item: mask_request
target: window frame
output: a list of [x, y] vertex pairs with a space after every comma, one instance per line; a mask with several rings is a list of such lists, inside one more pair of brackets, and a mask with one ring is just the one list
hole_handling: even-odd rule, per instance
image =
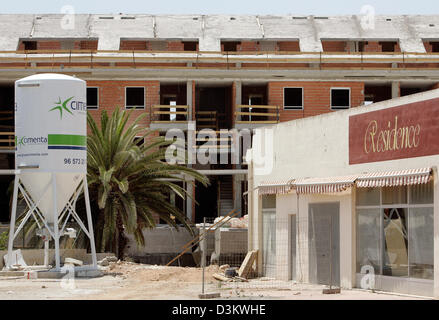
[[[125, 109], [128, 110], [145, 110], [146, 108], [146, 87], [144, 86], [125, 86]], [[127, 105], [127, 89], [130, 88], [143, 88], [143, 106], [137, 105], [131, 106]]]
[[[351, 87], [331, 87], [330, 90], [330, 109], [333, 110], [347, 110], [351, 108]], [[349, 94], [349, 105], [347, 106], [333, 106], [332, 95], [332, 91], [334, 90], [348, 90]]]
[[[413, 204], [411, 197], [411, 189], [415, 185], [408, 185], [406, 190], [407, 196], [407, 203], [383, 204], [383, 187], [377, 187], [380, 192], [380, 197], [379, 204], [367, 205], [357, 205], [355, 202], [355, 231], [356, 235], [355, 246], [358, 252], [358, 234], [357, 230], [358, 226], [358, 210], [371, 209], [379, 210], [380, 214], [380, 223], [379, 227], [380, 231], [380, 242], [379, 244], [380, 250], [379, 254], [380, 258], [380, 265], [379, 276], [383, 276], [384, 262], [385, 243], [384, 236], [385, 231], [383, 227], [384, 215], [384, 209], [389, 209], [398, 208], [405, 209], [407, 213], [407, 237], [409, 242], [410, 236], [410, 228], [412, 209], [423, 208], [432, 208], [434, 211], [434, 198], [432, 203], [418, 204]], [[395, 278], [408, 279], [414, 279], [417, 281], [432, 281], [432, 280], [420, 278], [412, 277], [410, 266], [410, 245], [407, 241], [408, 271], [407, 277], [401, 277], [395, 276]], [[355, 272], [358, 274], [357, 265]], [[392, 275], [387, 277], [393, 277]], [[358, 257], [354, 258], [357, 260]]]
[[[97, 105], [95, 106], [91, 106], [94, 108], [89, 108], [89, 106], [87, 103], [87, 110], [98, 110], [99, 108], [100, 96], [99, 98], [100, 94], [100, 87], [94, 86], [88, 86], [87, 85], [86, 90], [89, 89], [97, 89]], [[87, 100], [87, 97], [86, 98]]]
[[[283, 87], [283, 109], [286, 110], [303, 110], [304, 108], [304, 87]], [[285, 106], [285, 89], [301, 89], [302, 93], [302, 101], [301, 106]]]

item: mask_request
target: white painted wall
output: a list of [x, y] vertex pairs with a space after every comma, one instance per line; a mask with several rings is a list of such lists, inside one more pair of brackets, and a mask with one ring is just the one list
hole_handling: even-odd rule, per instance
[[[264, 181], [284, 181], [290, 178], [319, 177], [325, 177], [391, 170], [408, 169], [426, 167], [437, 167], [439, 163], [439, 155], [378, 162], [362, 164], [349, 165], [349, 116], [439, 97], [439, 89], [374, 104], [283, 123], [269, 127], [257, 129], [255, 134], [264, 135], [265, 130], [273, 130], [273, 139], [265, 144], [273, 147], [273, 170], [262, 174], [258, 173], [258, 165], [254, 162], [249, 173], [253, 188], [249, 209], [250, 214], [254, 215], [251, 219], [250, 231], [252, 234], [250, 247], [256, 249], [261, 248], [257, 232], [260, 228], [259, 209], [260, 201], [256, 187]], [[330, 195], [300, 195], [298, 217], [297, 221], [302, 223], [297, 238], [298, 244], [307, 244], [307, 227], [308, 203], [324, 201], [340, 201], [341, 285], [349, 289], [355, 282], [355, 201], [350, 192], [346, 194]], [[297, 213], [296, 194], [277, 195], [277, 221], [278, 232], [277, 236], [278, 262], [277, 272], [280, 279], [287, 279], [289, 249], [285, 244], [288, 238], [288, 214]], [[439, 219], [439, 187], [437, 181], [435, 181], [435, 288], [435, 295], [439, 298]], [[307, 260], [307, 247], [299, 248], [297, 261], [301, 261], [302, 265], [297, 264], [298, 280], [308, 281]], [[264, 154], [264, 149], [254, 143], [252, 147], [252, 160], [259, 154]]]

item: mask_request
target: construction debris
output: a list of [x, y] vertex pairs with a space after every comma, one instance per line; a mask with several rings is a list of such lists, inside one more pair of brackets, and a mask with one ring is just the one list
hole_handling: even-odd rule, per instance
[[219, 217], [214, 220], [214, 223], [219, 223], [217, 222], [221, 221], [224, 223], [220, 227], [227, 228], [248, 228], [248, 215], [244, 215], [242, 218], [226, 217]]
[[[21, 249], [17, 249], [12, 252], [12, 260], [10, 266], [11, 264], [11, 269], [16, 270], [21, 270], [27, 266], [26, 262], [25, 262], [22, 254]], [[7, 266], [8, 264], [8, 254], [7, 254], [3, 256], [4, 261], [4, 265]]]
[[258, 250], [254, 250], [248, 252], [243, 262], [240, 267], [238, 272], [238, 276], [244, 278], [248, 278], [250, 274], [253, 269], [252, 268], [257, 256]]
[[70, 264], [76, 266], [81, 266], [83, 265], [83, 261], [72, 258], [65, 258], [64, 263], [65, 264]]
[[221, 274], [217, 273], [216, 273], [212, 275], [213, 278], [218, 280], [226, 282], [230, 282], [234, 280], [231, 278], [229, 278]]
[[234, 268], [227, 268], [224, 273], [226, 277], [231, 278], [235, 277], [237, 274], [236, 269]]
[[223, 273], [225, 273], [226, 269], [230, 268], [230, 265], [226, 264], [225, 265], [221, 265], [219, 268], [219, 270]]
[[118, 261], [117, 257], [113, 256], [108, 256], [97, 262], [98, 265], [103, 267], [108, 266], [112, 263], [114, 262], [114, 263]]

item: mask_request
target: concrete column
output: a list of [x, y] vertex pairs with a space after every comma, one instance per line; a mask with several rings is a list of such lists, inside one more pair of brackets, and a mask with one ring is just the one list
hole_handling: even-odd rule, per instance
[[353, 263], [354, 253], [356, 245], [356, 241], [354, 237], [354, 221], [355, 207], [353, 204], [351, 195], [350, 193], [340, 197], [340, 213], [339, 211], [340, 220], [340, 284], [342, 288], [350, 289], [353, 287], [355, 278], [355, 263]]
[[234, 202], [234, 209], [239, 212], [240, 212], [239, 217], [241, 217], [243, 215], [242, 210], [242, 193], [241, 182], [242, 180], [241, 175], [236, 174], [234, 175], [233, 176], [233, 182]]
[[192, 115], [193, 97], [193, 84], [192, 80], [188, 80], [187, 83], [187, 90], [186, 96], [187, 96], [188, 114], [188, 120], [192, 120]]
[[309, 283], [309, 255], [308, 222], [308, 204], [309, 200], [307, 195], [296, 194], [297, 203], [297, 216], [296, 220], [297, 228], [297, 232], [296, 267], [296, 278], [298, 282]]
[[257, 191], [254, 190], [253, 169], [253, 165], [251, 160], [248, 161], [248, 185], [247, 202], [249, 218], [248, 223], [248, 250], [254, 250], [255, 248], [253, 241], [254, 237], [254, 223], [253, 225], [255, 215], [254, 212], [254, 203], [253, 199], [255, 194]]
[[435, 167], [433, 171], [434, 187], [434, 298], [439, 299], [439, 189], [438, 176], [437, 167]]
[[392, 98], [396, 98], [400, 97], [400, 83], [396, 81], [393, 81], [392, 84]]
[[[232, 112], [238, 111], [238, 109], [236, 107], [237, 105], [241, 105], [242, 103], [242, 82], [240, 81], [235, 81], [235, 110]], [[239, 115], [238, 114], [235, 118], [237, 122], [238, 121], [241, 120], [241, 116]]]

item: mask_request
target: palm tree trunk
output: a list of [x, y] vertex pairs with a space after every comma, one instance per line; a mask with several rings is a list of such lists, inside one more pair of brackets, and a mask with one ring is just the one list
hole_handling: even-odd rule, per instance
[[116, 252], [118, 259], [123, 260], [124, 256], [124, 251], [127, 241], [127, 240], [124, 233], [124, 228], [122, 220], [119, 214], [117, 217], [117, 242], [116, 244], [117, 248], [116, 247], [117, 252]]

